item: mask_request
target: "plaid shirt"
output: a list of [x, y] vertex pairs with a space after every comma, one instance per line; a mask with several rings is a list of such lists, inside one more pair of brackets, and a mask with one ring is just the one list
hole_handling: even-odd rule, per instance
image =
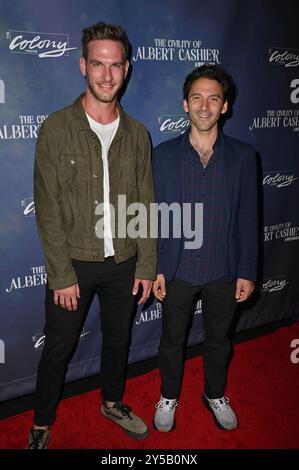
[[[189, 132], [186, 132], [184, 151], [181, 160], [181, 201], [192, 203], [199, 202], [203, 202], [203, 243], [200, 249], [185, 249], [183, 243], [182, 248], [181, 256], [175, 277], [179, 278], [194, 285], [199, 285], [207, 283], [225, 276], [225, 256], [226, 238], [225, 227], [224, 180], [223, 158], [221, 158], [221, 147], [219, 138], [215, 141], [214, 150], [206, 168], [203, 167], [198, 154], [191, 145], [189, 139]], [[193, 209], [192, 222], [192, 227], [194, 230], [194, 211]], [[187, 240], [183, 234], [183, 242]]]

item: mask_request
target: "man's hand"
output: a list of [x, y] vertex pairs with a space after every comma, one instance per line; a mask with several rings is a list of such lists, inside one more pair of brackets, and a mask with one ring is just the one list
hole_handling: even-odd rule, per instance
[[159, 274], [157, 277], [157, 278], [153, 285], [153, 291], [154, 295], [159, 301], [163, 301], [164, 300], [166, 295], [165, 278], [163, 274]]
[[140, 284], [141, 284], [143, 289], [142, 296], [139, 301], [138, 304], [138, 305], [145, 302], [149, 297], [150, 295], [153, 283], [153, 281], [140, 279], [135, 278], [135, 280], [132, 292], [133, 295], [136, 295], [138, 292]]
[[244, 279], [238, 278], [236, 284], [235, 298], [238, 303], [242, 302], [248, 299], [252, 292], [253, 292], [255, 285], [252, 281]]
[[78, 283], [64, 289], [56, 290], [54, 290], [54, 302], [57, 306], [59, 305], [63, 308], [68, 310], [69, 311], [76, 311], [78, 306], [77, 298], [80, 298], [80, 291]]

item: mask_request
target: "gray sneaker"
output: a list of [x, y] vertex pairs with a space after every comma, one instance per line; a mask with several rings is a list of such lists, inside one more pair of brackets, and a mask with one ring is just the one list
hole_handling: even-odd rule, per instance
[[111, 420], [123, 428], [126, 433], [131, 437], [135, 439], [140, 440], [145, 439], [149, 434], [149, 430], [145, 422], [140, 418], [133, 414], [130, 407], [125, 405], [120, 401], [115, 403], [111, 408], [107, 408], [103, 400], [101, 407], [101, 411], [103, 415], [107, 418]]
[[205, 406], [208, 410], [214, 414], [215, 421], [217, 426], [221, 429], [226, 430], [232, 430], [238, 427], [238, 421], [236, 416], [234, 412], [229, 404], [229, 399], [224, 396], [218, 399], [210, 399], [203, 393], [202, 399]]
[[35, 429], [31, 428], [29, 436], [28, 449], [47, 449], [48, 447], [48, 442], [50, 438], [51, 434], [49, 430], [37, 429]]
[[175, 427], [175, 413], [178, 403], [176, 399], [168, 399], [161, 396], [159, 402], [155, 405], [156, 409], [154, 420], [154, 428], [161, 432], [168, 432], [172, 431]]

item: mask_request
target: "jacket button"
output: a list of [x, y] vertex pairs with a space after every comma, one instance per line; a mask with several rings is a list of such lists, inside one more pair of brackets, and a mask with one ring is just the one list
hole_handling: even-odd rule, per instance
[[95, 256], [94, 254], [93, 259], [96, 260], [97, 258], [96, 254]]
[[98, 177], [98, 175], [97, 174], [93, 174], [93, 178], [97, 179]]
[[100, 148], [97, 146], [95, 146], [95, 150], [98, 150]]

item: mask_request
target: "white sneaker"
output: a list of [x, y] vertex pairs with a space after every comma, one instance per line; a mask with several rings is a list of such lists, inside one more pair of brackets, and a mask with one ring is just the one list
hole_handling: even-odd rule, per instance
[[226, 430], [230, 430], [234, 429], [238, 427], [238, 421], [236, 416], [229, 404], [229, 399], [224, 396], [218, 399], [210, 399], [203, 393], [202, 399], [204, 404], [208, 410], [208, 411], [213, 412], [216, 421], [216, 425], [222, 429]]
[[161, 396], [159, 402], [154, 406], [157, 408], [155, 413], [154, 420], [154, 425], [155, 429], [161, 432], [169, 432], [173, 430], [175, 426], [175, 413], [178, 403], [176, 399], [168, 399]]

